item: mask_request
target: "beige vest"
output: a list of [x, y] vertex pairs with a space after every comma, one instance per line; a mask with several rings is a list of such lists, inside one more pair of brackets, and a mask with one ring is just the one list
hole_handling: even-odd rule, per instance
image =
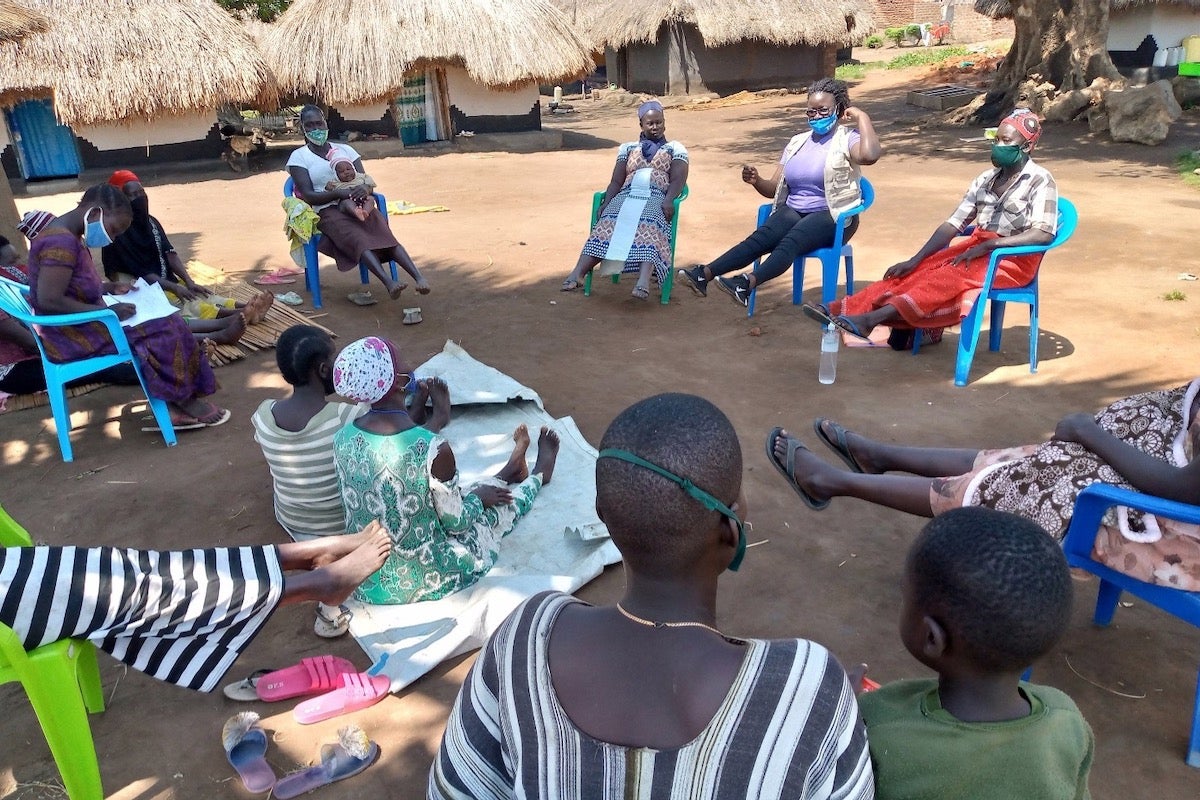
[[[836, 220], [839, 215], [857, 206], [862, 200], [859, 184], [861, 170], [853, 160], [849, 150], [847, 128], [839, 124], [833, 134], [832, 145], [827, 152], [824, 173], [824, 192], [831, 216]], [[810, 131], [793, 137], [785, 149], [782, 161], [784, 165], [812, 138]], [[773, 212], [786, 202], [789, 190], [785, 180], [781, 176], [773, 202]]]

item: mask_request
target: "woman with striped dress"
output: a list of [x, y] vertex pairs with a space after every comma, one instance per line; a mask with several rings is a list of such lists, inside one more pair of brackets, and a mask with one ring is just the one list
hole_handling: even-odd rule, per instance
[[[209, 548], [170, 552], [109, 547], [37, 546], [0, 548], [0, 623], [14, 630], [27, 651], [66, 638], [87, 639], [117, 659], [160, 680], [207, 693], [214, 688], [279, 605], [314, 600], [337, 606], [382, 565], [391, 549], [390, 538], [376, 522], [358, 533], [277, 545]], [[0, 508], [0, 526], [16, 526]]]
[[544, 592], [520, 605], [485, 646], [462, 687], [431, 771], [428, 799], [557, 798], [687, 800], [873, 798], [874, 786], [864, 730], [846, 673], [823, 646], [803, 639], [749, 640], [726, 635], [717, 626], [717, 582], [722, 571], [739, 567], [745, 547], [741, 491], [742, 453], [731, 423], [715, 406], [696, 396], [669, 394], [649, 398], [620, 413], [603, 438], [596, 469], [596, 506], [623, 558], [627, 590], [616, 606], [592, 606], [562, 593]]

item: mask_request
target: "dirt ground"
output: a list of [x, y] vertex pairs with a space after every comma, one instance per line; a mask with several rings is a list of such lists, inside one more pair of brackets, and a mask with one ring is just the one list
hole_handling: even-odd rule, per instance
[[[1041, 362], [1037, 375], [1027, 371], [1025, 313], [1013, 309], [1000, 353], [980, 352], [965, 389], [952, 384], [956, 335], [918, 355], [843, 349], [834, 386], [816, 382], [819, 333], [791, 305], [786, 277], [763, 289], [754, 321], [719, 292], [701, 300], [679, 285], [668, 306], [631, 300], [631, 283], [600, 284], [591, 298], [557, 291], [584, 239], [591, 192], [605, 186], [617, 144], [637, 135], [633, 110], [583, 102], [577, 114], [546, 119], [545, 128], [564, 131], [564, 150], [534, 154], [416, 151], [385, 158], [386, 145], [365, 146], [368, 170], [392, 199], [450, 206], [451, 212], [392, 218], [392, 225], [432, 283], [421, 326], [400, 328], [401, 311], [413, 298], [359, 309], [344, 300], [357, 275], [323, 269], [327, 317], [343, 344], [370, 332], [390, 335], [419, 363], [450, 340], [540, 392], [552, 414], [571, 415], [594, 443], [617, 411], [646, 395], [669, 390], [704, 394], [728, 412], [742, 438], [754, 546], [741, 571], [724, 579], [719, 625], [732, 634], [757, 637], [810, 636], [849, 662], [867, 661], [877, 681], [928, 674], [902, 648], [896, 630], [900, 565], [921, 519], [842, 499], [820, 514], [804, 508], [767, 463], [762, 444], [772, 426], [787, 425], [811, 442], [811, 419], [823, 414], [890, 441], [980, 447], [1040, 441], [1066, 413], [1094, 409], [1132, 392], [1179, 385], [1195, 375], [1200, 342], [1200, 284], [1178, 282], [1178, 272], [1200, 272], [1196, 236], [1200, 194], [1182, 184], [1170, 164], [1181, 150], [1200, 147], [1200, 114], [1191, 110], [1158, 149], [1091, 138], [1083, 125], [1051, 125], [1037, 153], [1080, 212], [1075, 239], [1048, 258], [1043, 272]], [[168, 548], [278, 542], [268, 471], [252, 439], [251, 412], [261, 400], [283, 394], [272, 356], [261, 354], [218, 371], [233, 421], [215, 430], [182, 434], [176, 449], [139, 430], [133, 390], [112, 387], [73, 401], [75, 463], [62, 463], [47, 409], [0, 416], [3, 505], [44, 543]], [[1200, 777], [1183, 762], [1200, 647], [1198, 631], [1140, 602], [1120, 610], [1111, 629], [1090, 624], [1096, 584], [1079, 582], [1073, 625], [1059, 646], [1036, 666], [1035, 677], [1072, 695], [1097, 733], [1092, 796], [1194, 798]], [[106, 791], [123, 800], [246, 796], [224, 759], [218, 733], [238, 704], [166, 686], [100, 655], [109, 709], [91, 720]], [[854, 242], [858, 281], [870, 281], [918, 248], [988, 161], [984, 143], [960, 140], [982, 132], [916, 127], [921, 111], [902, 104], [915, 76], [875, 71], [852, 91], [882, 135], [886, 155], [866, 172], [879, 193]], [[769, 168], [798, 125], [799, 95], [721, 109], [668, 111], [668, 135], [688, 144], [691, 194], [681, 210], [677, 264], [706, 261], [749, 232], [760, 199], [739, 180], [740, 163]], [[282, 171], [240, 176], [216, 169], [208, 173], [141, 170], [156, 213], [183, 254], [246, 275], [289, 263], [278, 204]], [[352, 718], [382, 745], [381, 762], [327, 796], [418, 798], [448, 712], [473, 655], [440, 667], [407, 690]], [[31, 711], [18, 689], [0, 689], [5, 741], [0, 758], [0, 797], [50, 797], [57, 773]], [[330, 644], [311, 635], [312, 606], [282, 608], [230, 673], [230, 678], [329, 651], [367, 665], [362, 651], [349, 638]], [[300, 728], [285, 707], [256, 705], [274, 739], [268, 758], [280, 774], [306, 762], [346, 719]], [[613, 567], [579, 593], [590, 602], [613, 602], [622, 590], [621, 570]], [[19, 199], [21, 209], [66, 210], [79, 190]], [[819, 276], [809, 269], [806, 297], [819, 296]], [[1176, 288], [1188, 296], [1179, 303], [1162, 299]]]

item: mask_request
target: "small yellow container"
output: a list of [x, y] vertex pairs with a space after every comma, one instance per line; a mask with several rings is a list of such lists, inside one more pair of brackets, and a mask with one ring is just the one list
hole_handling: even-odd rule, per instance
[[996, 140], [998, 133], [998, 127], [989, 127], [985, 129], [985, 138], [989, 140]]
[[1200, 62], [1200, 34], [1187, 36], [1182, 41], [1182, 45], [1184, 49], [1184, 55], [1183, 62]]

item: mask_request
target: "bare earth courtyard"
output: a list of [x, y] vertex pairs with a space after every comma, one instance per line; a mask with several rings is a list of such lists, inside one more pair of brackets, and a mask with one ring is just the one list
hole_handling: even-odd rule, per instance
[[[1047, 257], [1041, 276], [1041, 369], [1028, 373], [1025, 311], [1011, 308], [1002, 351], [977, 355], [967, 388], [952, 386], [955, 333], [918, 355], [843, 348], [834, 386], [816, 382], [819, 332], [791, 306], [789, 277], [761, 291], [753, 321], [719, 291], [702, 300], [678, 284], [668, 306], [630, 299], [631, 282], [598, 284], [591, 298], [557, 291], [583, 245], [591, 193], [605, 186], [618, 143], [637, 137], [633, 109], [583, 102], [578, 114], [545, 119], [545, 128], [564, 131], [564, 150], [529, 154], [425, 150], [384, 158], [382, 145], [363, 148], [367, 169], [390, 199], [449, 206], [451, 212], [391, 218], [391, 225], [432, 284], [433, 294], [360, 309], [345, 300], [358, 276], [324, 268], [325, 323], [346, 343], [373, 332], [393, 337], [417, 364], [453, 339], [477, 358], [536, 388], [555, 416], [572, 415], [593, 444], [619, 409], [662, 390], [707, 396], [731, 416], [742, 440], [753, 543], [742, 571], [723, 580], [721, 629], [745, 637], [812, 637], [848, 664], [865, 661], [879, 682], [927, 674], [903, 649], [896, 630], [902, 558], [922, 520], [844, 499], [819, 514], [803, 506], [766, 461], [762, 446], [769, 429], [782, 424], [812, 443], [811, 419], [821, 414], [889, 441], [986, 447], [1042, 441], [1069, 412], [1095, 409], [1130, 393], [1180, 385], [1195, 376], [1200, 362], [1200, 283], [1179, 282], [1178, 273], [1200, 273], [1200, 192], [1182, 183], [1172, 166], [1176, 154], [1200, 147], [1200, 111], [1189, 110], [1158, 149], [1089, 137], [1085, 125], [1050, 125], [1035, 156], [1079, 209], [1080, 225], [1071, 243]], [[0, 465], [4, 506], [43, 543], [171, 548], [277, 542], [284, 535], [272, 517], [270, 476], [252, 437], [250, 413], [264, 399], [284, 393], [273, 358], [265, 352], [218, 370], [221, 403], [235, 412], [230, 424], [181, 436], [176, 449], [141, 431], [132, 390], [113, 386], [73, 400], [75, 463], [62, 463], [47, 408], [0, 415]], [[1183, 760], [1200, 652], [1198, 631], [1140, 602], [1119, 609], [1111, 629], [1091, 626], [1096, 583], [1078, 581], [1073, 625], [1057, 649], [1035, 667], [1034, 679], [1070, 693], [1097, 733], [1092, 796], [1194, 798], [1200, 778]], [[225, 718], [247, 707], [156, 682], [100, 655], [108, 709], [91, 719], [106, 792], [123, 800], [248, 796], [225, 761], [218, 736]], [[878, 194], [854, 241], [857, 280], [870, 282], [921, 245], [989, 160], [978, 130], [918, 128], [919, 111], [902, 103], [914, 75], [874, 72], [850, 91], [876, 122], [886, 153], [867, 174]], [[800, 123], [803, 96], [792, 95], [740, 106], [667, 112], [668, 137], [685, 142], [691, 156], [690, 195], [681, 210], [677, 266], [709, 260], [750, 231], [759, 197], [739, 179], [743, 162], [768, 170]], [[140, 170], [152, 207], [182, 255], [247, 276], [290, 263], [281, 229], [281, 164], [253, 175]], [[383, 748], [380, 763], [326, 795], [359, 798], [419, 798], [450, 707], [474, 655], [443, 665], [414, 686], [353, 717]], [[4, 743], [0, 751], [0, 798], [56, 797], [57, 772], [29, 705], [15, 684], [0, 688]], [[366, 666], [366, 656], [350, 638], [330, 643], [311, 635], [312, 608], [281, 608], [229, 677], [330, 652]], [[279, 775], [309, 761], [346, 719], [299, 727], [285, 705], [252, 704], [273, 739], [268, 758]], [[614, 566], [580, 592], [585, 601], [608, 602], [620, 597], [622, 572]], [[20, 208], [65, 211], [80, 194], [74, 189], [59, 195], [17, 198]], [[425, 324], [401, 328], [402, 307], [421, 305]], [[819, 271], [809, 268], [805, 298], [819, 297]]]

